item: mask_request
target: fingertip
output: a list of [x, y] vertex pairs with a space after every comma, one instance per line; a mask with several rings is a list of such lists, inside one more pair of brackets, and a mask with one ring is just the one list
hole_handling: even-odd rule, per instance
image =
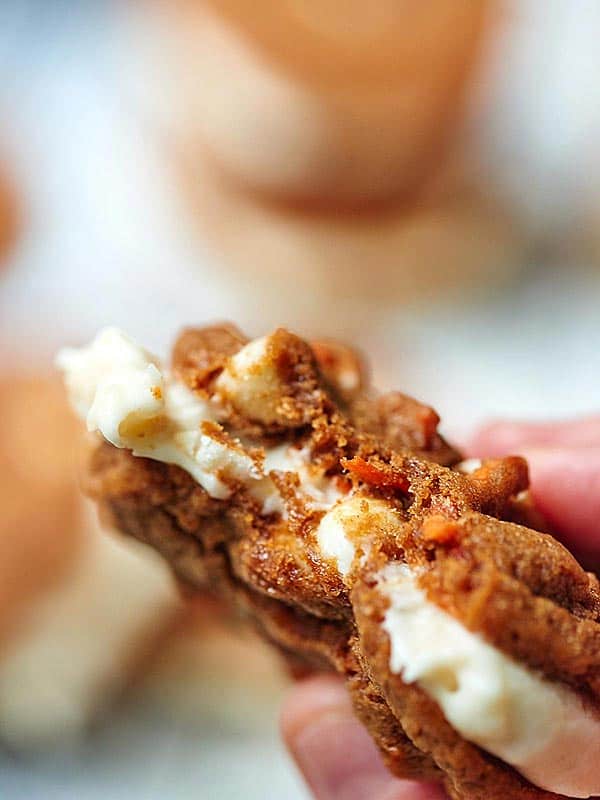
[[343, 680], [333, 676], [316, 676], [303, 681], [292, 688], [285, 700], [281, 715], [281, 730], [287, 746], [316, 800], [442, 800], [445, 796], [440, 786], [396, 779], [387, 769], [371, 736], [354, 715]]
[[560, 536], [561, 540], [569, 547], [582, 554], [589, 555], [600, 553], [600, 446], [586, 449], [563, 447], [550, 448], [527, 448], [524, 454], [530, 464], [531, 494], [536, 506]]
[[590, 416], [577, 419], [564, 421], [526, 422], [499, 420], [490, 422], [477, 431], [468, 443], [467, 450], [470, 455], [481, 457], [492, 457], [515, 453], [520, 454], [525, 448], [550, 447], [574, 447], [583, 449], [600, 446], [600, 416]]
[[469, 456], [484, 458], [496, 457], [512, 453], [519, 453], [533, 434], [534, 425], [527, 423], [512, 422], [499, 420], [488, 423], [475, 432], [467, 444], [467, 452]]
[[285, 742], [290, 747], [296, 737], [308, 726], [324, 715], [331, 712], [352, 713], [348, 693], [342, 679], [335, 675], [316, 675], [305, 679], [293, 685], [286, 695], [284, 699], [280, 714], [280, 729]]

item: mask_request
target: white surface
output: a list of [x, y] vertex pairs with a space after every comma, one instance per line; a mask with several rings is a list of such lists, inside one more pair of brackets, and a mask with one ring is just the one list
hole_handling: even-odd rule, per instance
[[274, 732], [261, 732], [251, 735], [224, 734], [215, 729], [194, 731], [144, 713], [143, 709], [129, 709], [122, 713], [83, 745], [67, 753], [50, 755], [34, 760], [17, 759], [0, 752], [0, 796], [5, 800], [134, 800], [236, 800], [241, 797], [259, 800], [303, 800], [309, 796], [292, 768]]
[[[14, 155], [14, 167], [25, 189], [30, 227], [7, 272], [0, 280], [0, 340], [11, 341], [12, 356], [40, 354], [49, 360], [60, 344], [84, 342], [106, 324], [124, 327], [162, 356], [180, 324], [230, 317], [257, 334], [278, 323], [280, 310], [232, 294], [220, 269], [185, 226], [177, 190], [151, 136], [124, 101], [111, 48], [117, 37], [109, 3], [59, 0], [4, 0], [0, 5], [0, 112]], [[363, 348], [375, 358], [375, 373], [381, 386], [397, 386], [421, 396], [441, 410], [449, 430], [463, 432], [487, 416], [558, 416], [598, 409], [600, 393], [600, 313], [598, 277], [575, 269], [550, 272], [540, 265], [517, 290], [462, 309], [440, 309], [425, 303], [418, 309], [398, 309], [392, 318], [366, 317]], [[293, 798], [305, 796], [273, 735], [239, 738], [209, 733], [193, 736], [140, 712], [115, 720], [77, 754], [31, 763], [4, 758], [0, 766], [0, 797], [9, 799], [50, 800], [61, 798], [237, 798]], [[567, 0], [522, 0], [523, 17], [535, 23], [509, 42], [510, 75], [502, 84], [496, 114], [487, 122], [494, 135], [492, 144], [512, 178], [508, 188], [537, 219], [556, 221], [577, 194], [570, 165], [576, 158], [578, 175], [588, 176], [590, 121], [598, 110], [589, 94], [590, 65], [597, 56], [597, 4]], [[553, 94], [557, 76], [573, 70], [573, 81], [560, 80], [560, 98]]]

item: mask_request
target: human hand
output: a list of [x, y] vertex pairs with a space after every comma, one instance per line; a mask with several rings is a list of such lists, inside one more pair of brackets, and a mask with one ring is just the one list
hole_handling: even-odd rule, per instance
[[401, 780], [393, 776], [384, 764], [377, 748], [367, 731], [354, 715], [349, 695], [341, 678], [322, 674], [300, 682], [289, 693], [282, 711], [281, 724], [284, 740], [303, 776], [316, 800], [443, 800], [445, 794], [437, 785]]
[[[441, 788], [435, 785], [399, 780], [389, 773], [369, 735], [353, 714], [349, 697], [341, 679], [331, 676], [316, 676], [296, 685], [289, 694], [282, 712], [281, 725], [284, 739], [316, 800], [442, 800], [445, 796]], [[488, 425], [476, 434], [467, 449], [470, 456], [486, 457], [517, 453], [526, 456], [530, 465], [532, 494], [536, 504], [564, 543], [589, 562], [600, 561], [600, 416], [578, 421], [542, 424], [501, 422]]]
[[548, 521], [557, 538], [576, 554], [586, 567], [600, 564], [600, 415], [575, 421], [548, 423], [525, 423], [503, 422], [492, 423], [479, 431], [470, 443], [469, 455], [485, 457], [501, 456], [509, 453], [523, 455], [528, 461], [530, 468], [531, 494], [536, 506]]

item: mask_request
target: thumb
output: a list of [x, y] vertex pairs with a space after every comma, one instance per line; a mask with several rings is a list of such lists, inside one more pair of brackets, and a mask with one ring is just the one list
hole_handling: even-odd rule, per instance
[[319, 675], [295, 686], [291, 691], [283, 708], [281, 722], [283, 737], [316, 800], [443, 800], [445, 795], [439, 786], [400, 780], [393, 777], [384, 764], [374, 743], [366, 730], [354, 716], [348, 694], [341, 679]]
[[523, 454], [530, 464], [531, 492], [536, 506], [558, 533], [562, 541], [588, 562], [600, 563], [600, 446], [584, 448], [562, 447], [524, 449]]
[[520, 454], [524, 448], [561, 447], [583, 448], [600, 447], [600, 415], [565, 421], [537, 422], [498, 421], [489, 423], [477, 431], [466, 448], [472, 456], [494, 457], [509, 454]]

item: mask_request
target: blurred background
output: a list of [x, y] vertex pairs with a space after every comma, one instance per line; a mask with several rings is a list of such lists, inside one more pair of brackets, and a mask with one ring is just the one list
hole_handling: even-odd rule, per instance
[[61, 345], [83, 343], [104, 325], [117, 325], [163, 357], [182, 325], [230, 318], [252, 336], [283, 324], [305, 335], [345, 338], [368, 355], [378, 387], [401, 389], [433, 405], [442, 414], [445, 433], [459, 440], [490, 417], [556, 418], [598, 411], [600, 404], [600, 58], [600, 5], [592, 0], [383, 0], [369, 5], [355, 0], [3, 0], [0, 6], [0, 495], [0, 789], [1, 798], [239, 798], [303, 798], [307, 795], [276, 737], [277, 707], [288, 678], [275, 656], [209, 598], [182, 598], [164, 565], [151, 554], [104, 531], [78, 490], [79, 432], [52, 371], [52, 358]]

